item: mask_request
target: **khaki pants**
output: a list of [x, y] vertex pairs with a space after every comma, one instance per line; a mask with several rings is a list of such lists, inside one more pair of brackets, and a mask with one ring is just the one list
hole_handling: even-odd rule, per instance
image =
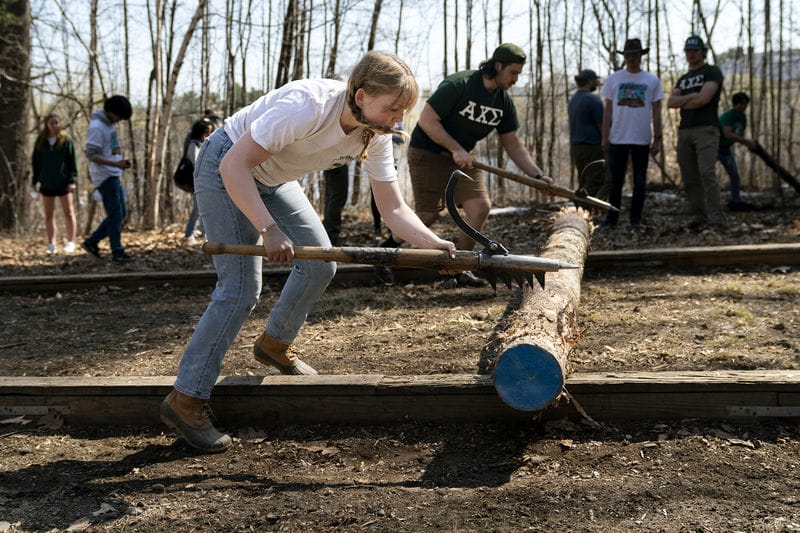
[[677, 156], [689, 206], [689, 215], [692, 223], [707, 223], [713, 225], [723, 225], [725, 220], [720, 201], [720, 189], [719, 180], [715, 170], [719, 140], [719, 129], [715, 126], [699, 126], [678, 130]]
[[[409, 147], [407, 154], [407, 158], [412, 184], [416, 213], [437, 213], [445, 207], [444, 197], [445, 189], [453, 171], [458, 169], [450, 157], [446, 157], [426, 150]], [[471, 177], [473, 181], [462, 179], [457, 184], [454, 195], [456, 205], [460, 206], [464, 201], [476, 198], [489, 197], [485, 187], [482, 170], [473, 168], [468, 169], [459, 169]]]

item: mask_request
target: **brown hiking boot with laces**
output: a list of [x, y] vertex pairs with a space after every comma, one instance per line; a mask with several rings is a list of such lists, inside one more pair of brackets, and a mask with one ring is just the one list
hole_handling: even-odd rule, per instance
[[232, 443], [230, 436], [217, 430], [211, 422], [213, 415], [207, 400], [188, 396], [174, 390], [161, 402], [160, 413], [162, 421], [167, 425], [177, 430], [183, 437], [189, 445], [204, 452], [213, 453], [221, 452], [227, 449]]
[[264, 332], [256, 341], [254, 347], [254, 355], [256, 360], [263, 364], [267, 364], [276, 368], [283, 374], [290, 375], [318, 375], [317, 371], [309, 365], [298, 358], [291, 350], [291, 345], [282, 343], [276, 340]]

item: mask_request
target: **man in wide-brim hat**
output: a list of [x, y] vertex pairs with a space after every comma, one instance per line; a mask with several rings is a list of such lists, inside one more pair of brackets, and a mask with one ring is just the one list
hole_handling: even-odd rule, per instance
[[637, 38], [627, 39], [622, 51], [618, 50], [616, 52], [623, 55], [630, 54], [637, 54], [644, 55], [649, 52], [649, 48], [643, 48], [640, 39]]
[[[643, 48], [640, 39], [634, 38], [626, 41], [622, 51], [625, 67], [609, 76], [603, 86], [601, 94], [604, 100], [604, 108], [602, 132], [602, 146], [608, 157], [608, 165], [611, 182], [609, 193], [609, 202], [618, 209], [621, 204], [622, 193], [629, 157], [632, 162], [633, 174], [633, 190], [630, 215], [631, 226], [635, 229], [641, 227], [645, 197], [646, 179], [649, 156], [659, 153], [662, 135], [661, 102], [664, 96], [660, 81], [656, 76], [641, 69], [641, 58], [649, 49]], [[609, 211], [603, 223], [606, 227], [616, 225], [620, 213]]]

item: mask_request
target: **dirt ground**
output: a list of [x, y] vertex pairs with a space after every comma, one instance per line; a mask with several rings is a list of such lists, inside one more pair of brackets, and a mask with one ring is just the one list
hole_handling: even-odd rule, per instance
[[[592, 425], [566, 420], [509, 425], [421, 424], [372, 427], [331, 425], [253, 428], [222, 427], [234, 436], [233, 450], [214, 456], [197, 455], [165, 428], [72, 428], [52, 419], [8, 418], [0, 415], [0, 532], [33, 531], [701, 531], [800, 531], [800, 425], [796, 419], [733, 423], [692, 420]], [[570, 359], [572, 372], [641, 370], [800, 369], [800, 270], [793, 266], [743, 266], [694, 269], [586, 269], [582, 285], [580, 317], [582, 337]], [[207, 303], [211, 287], [191, 288], [173, 286], [122, 288], [109, 283], [85, 289], [1, 294], [0, 376], [135, 376], [174, 375], [183, 349]], [[519, 289], [446, 289], [435, 281], [404, 284], [332, 287], [316, 306], [296, 345], [300, 356], [324, 374], [377, 373], [391, 375], [488, 372], [494, 355], [491, 339], [499, 321], [519, 302]], [[680, 197], [665, 191], [648, 195], [645, 230], [633, 231], [622, 220], [616, 229], [598, 229], [592, 241], [593, 250], [799, 241], [800, 203], [795, 197], [765, 210], [730, 213], [726, 232], [685, 230]], [[94, 260], [84, 254], [45, 256], [43, 238], [0, 237], [0, 276], [209, 269], [210, 261], [196, 248], [181, 247], [179, 226], [162, 233], [128, 232], [124, 237], [135, 260], [124, 266]], [[484, 231], [516, 253], [534, 253], [547, 237], [548, 208], [495, 213]], [[250, 351], [281, 285], [270, 284], [224, 361], [223, 375], [263, 375], [266, 369], [254, 361]], [[367, 214], [347, 213], [345, 241], [352, 246], [373, 244]], [[435, 227], [444, 235], [453, 230], [446, 220]]]

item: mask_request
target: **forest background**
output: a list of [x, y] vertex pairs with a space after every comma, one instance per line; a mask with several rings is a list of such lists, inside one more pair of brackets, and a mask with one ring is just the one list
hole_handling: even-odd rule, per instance
[[[667, 94], [686, 67], [681, 45], [689, 34], [698, 33], [709, 45], [709, 62], [720, 65], [725, 75], [721, 111], [728, 108], [731, 94], [743, 90], [751, 95], [748, 136], [756, 138], [792, 172], [798, 173], [800, 144], [797, 121], [800, 104], [800, 30], [797, 3], [791, 0], [673, 0], [348, 0], [160, 0], [130, 1], [4, 0], [0, 5], [0, 178], [0, 229], [22, 234], [41, 228], [40, 208], [30, 195], [30, 150], [46, 114], [58, 111], [78, 149], [80, 173], [77, 200], [80, 225], [89, 230], [97, 210], [82, 149], [91, 111], [112, 94], [127, 94], [134, 105], [133, 119], [119, 124], [124, 151], [134, 165], [122, 178], [129, 195], [128, 225], [155, 230], [184, 219], [191, 199], [174, 187], [171, 177], [190, 126], [206, 108], [219, 109], [226, 117], [271, 89], [301, 77], [346, 77], [348, 70], [368, 49], [390, 50], [409, 62], [425, 93], [404, 126], [411, 130], [425, 97], [447, 74], [478, 66], [500, 42], [512, 41], [526, 49], [530, 57], [523, 77], [513, 90], [521, 123], [520, 136], [541, 166], [562, 185], [575, 186], [575, 175], [570, 167], [566, 105], [575, 88], [573, 77], [581, 68], [594, 68], [602, 78], [622, 66], [619, 50], [627, 38], [638, 37], [650, 48], [642, 67], [658, 75]], [[651, 187], [680, 185], [674, 149], [678, 116], [664, 108], [664, 149], [649, 170]], [[781, 191], [781, 184], [757, 159], [740, 151], [745, 189]], [[496, 206], [535, 200], [537, 193], [529, 188], [489, 176], [488, 185]], [[361, 210], [369, 203], [369, 190], [356, 167], [352, 177], [349, 205]], [[499, 166], [507, 165], [493, 135], [478, 146], [480, 160]], [[325, 184], [317, 173], [301, 180], [318, 209]], [[401, 188], [410, 197], [407, 169], [401, 164]]]

